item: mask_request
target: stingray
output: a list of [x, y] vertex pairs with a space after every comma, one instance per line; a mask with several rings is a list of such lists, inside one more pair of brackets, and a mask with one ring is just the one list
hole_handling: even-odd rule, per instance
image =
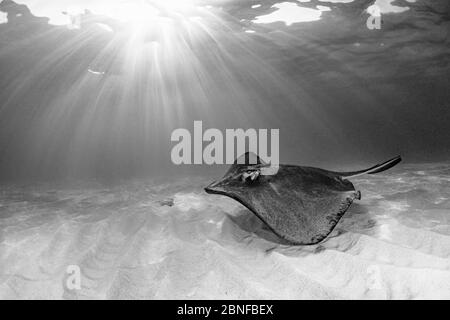
[[328, 236], [355, 199], [360, 200], [361, 194], [348, 179], [365, 174], [375, 174], [386, 170], [398, 164], [401, 160], [399, 156], [364, 170], [349, 172], [334, 172], [318, 168], [293, 165], [279, 165], [275, 171], [255, 154], [247, 153], [236, 160], [222, 179], [212, 183], [204, 189], [207, 193], [227, 196], [239, 202], [250, 210], [260, 219], [278, 236], [290, 243], [300, 245], [318, 244]]

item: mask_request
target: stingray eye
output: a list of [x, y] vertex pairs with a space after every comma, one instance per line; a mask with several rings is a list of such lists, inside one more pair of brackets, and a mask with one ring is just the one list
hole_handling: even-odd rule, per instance
[[250, 182], [254, 181], [259, 177], [260, 173], [260, 171], [258, 170], [254, 170], [254, 169], [252, 170], [247, 170], [244, 172], [242, 174], [241, 178], [243, 182]]

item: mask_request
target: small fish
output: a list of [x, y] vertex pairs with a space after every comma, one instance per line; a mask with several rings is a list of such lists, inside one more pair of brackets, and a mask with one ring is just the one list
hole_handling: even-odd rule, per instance
[[88, 69], [88, 72], [95, 75], [103, 75], [106, 73], [102, 71], [97, 71], [90, 69]]

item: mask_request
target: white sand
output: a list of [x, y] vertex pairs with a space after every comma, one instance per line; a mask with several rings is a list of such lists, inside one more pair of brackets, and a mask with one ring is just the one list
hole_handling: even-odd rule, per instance
[[[450, 165], [408, 167], [354, 181], [364, 197], [346, 213], [331, 237], [319, 245], [291, 247], [279, 244], [276, 239], [255, 216], [231, 199], [205, 194], [201, 188], [208, 183], [207, 179], [185, 179], [164, 185], [154, 182], [132, 182], [113, 188], [83, 185], [58, 190], [53, 186], [13, 187], [3, 188], [0, 205], [0, 298], [93, 299], [233, 298], [240, 299], [391, 299], [450, 298]], [[81, 290], [70, 290], [66, 287], [67, 265], [78, 265], [81, 270]], [[160, 206], [158, 201], [174, 197], [174, 207]]]

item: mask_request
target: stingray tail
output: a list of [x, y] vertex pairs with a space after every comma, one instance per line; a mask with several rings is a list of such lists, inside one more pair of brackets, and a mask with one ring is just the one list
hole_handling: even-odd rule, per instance
[[397, 156], [387, 161], [364, 170], [357, 171], [351, 172], [344, 172], [336, 173], [339, 175], [343, 177], [350, 178], [356, 177], [365, 174], [373, 174], [385, 171], [393, 167], [397, 164], [402, 160], [400, 156]]

